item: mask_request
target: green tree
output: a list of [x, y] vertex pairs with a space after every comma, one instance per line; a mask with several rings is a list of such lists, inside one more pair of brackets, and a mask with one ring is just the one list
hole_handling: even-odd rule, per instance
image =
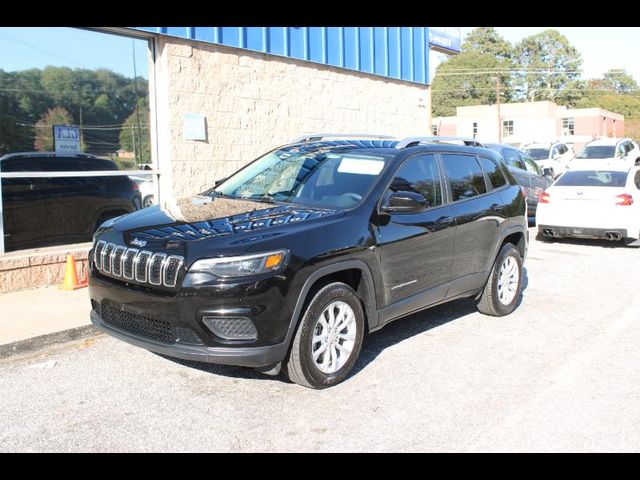
[[33, 129], [19, 123], [17, 118], [13, 114], [17, 109], [11, 98], [5, 97], [0, 95], [0, 156], [10, 152], [23, 151], [27, 151], [31, 149], [31, 145], [33, 141]]
[[135, 110], [124, 122], [119, 138], [121, 148], [136, 154], [135, 158], [136, 164], [140, 164], [151, 163], [150, 118], [150, 113], [147, 98], [138, 101], [138, 111]]
[[517, 91], [518, 98], [525, 99], [530, 101], [563, 99], [564, 103], [576, 102], [581, 89], [579, 70], [582, 64], [582, 59], [578, 50], [569, 43], [568, 39], [556, 30], [548, 30], [525, 38], [515, 45], [515, 60], [520, 71], [514, 75], [514, 86]]
[[637, 90], [638, 86], [634, 78], [623, 69], [611, 69], [604, 73], [602, 82], [604, 87], [614, 91], [617, 93], [629, 93]]
[[513, 50], [510, 43], [498, 34], [492, 27], [479, 27], [470, 32], [462, 45], [460, 54], [450, 58], [438, 66], [432, 85], [433, 116], [444, 116], [455, 115], [457, 106], [492, 104], [496, 103], [497, 95], [496, 84], [499, 80], [501, 102], [510, 101], [512, 97], [511, 82], [511, 75]]
[[53, 151], [54, 147], [52, 127], [54, 125], [73, 125], [73, 119], [67, 110], [61, 107], [54, 107], [46, 112], [35, 125], [36, 135], [34, 145], [34, 149], [38, 151]]
[[505, 39], [492, 27], [478, 27], [471, 31], [466, 37], [461, 47], [461, 51], [466, 52], [472, 51], [493, 56], [500, 60], [511, 60], [513, 56], [513, 46]]

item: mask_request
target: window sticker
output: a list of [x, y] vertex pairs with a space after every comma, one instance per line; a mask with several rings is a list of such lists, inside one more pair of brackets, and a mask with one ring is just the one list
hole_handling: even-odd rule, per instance
[[339, 173], [346, 173], [366, 175], [378, 175], [384, 167], [384, 161], [375, 159], [365, 159], [361, 158], [343, 157], [337, 170]]

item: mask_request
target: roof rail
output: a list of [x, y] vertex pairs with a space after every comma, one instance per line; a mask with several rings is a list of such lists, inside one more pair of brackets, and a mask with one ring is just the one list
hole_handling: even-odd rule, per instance
[[485, 147], [485, 144], [475, 139], [470, 138], [458, 137], [425, 136], [423, 137], [409, 137], [402, 140], [395, 146], [398, 149], [406, 148], [411, 146], [415, 146], [421, 143], [450, 143], [461, 142], [468, 146]]
[[290, 144], [299, 143], [304, 143], [314, 141], [319, 141], [324, 140], [328, 138], [354, 138], [352, 139], [361, 138], [371, 139], [388, 140], [395, 140], [395, 137], [386, 135], [357, 134], [344, 134], [322, 133], [317, 133], [315, 134], [310, 134], [306, 135], [296, 138], [290, 142]]

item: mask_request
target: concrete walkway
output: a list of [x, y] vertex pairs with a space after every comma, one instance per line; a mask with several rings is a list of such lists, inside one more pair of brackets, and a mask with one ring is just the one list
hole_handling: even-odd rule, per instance
[[55, 287], [40, 288], [0, 294], [0, 358], [45, 346], [54, 343], [63, 342], [92, 335], [98, 332], [92, 328], [89, 318], [90, 306], [87, 288], [71, 291], [61, 290]]

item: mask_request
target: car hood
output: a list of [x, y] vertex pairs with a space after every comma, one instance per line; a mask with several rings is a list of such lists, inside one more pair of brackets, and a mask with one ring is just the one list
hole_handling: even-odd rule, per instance
[[120, 218], [99, 238], [108, 241], [124, 242], [127, 246], [154, 250], [194, 248], [208, 239], [220, 239], [216, 243], [220, 246], [226, 245], [234, 250], [246, 250], [251, 243], [276, 235], [280, 235], [293, 224], [305, 223], [311, 220], [338, 214], [341, 211], [308, 207], [299, 205], [267, 203], [217, 197], [194, 196], [177, 199], [164, 207], [154, 206], [146, 208]]

